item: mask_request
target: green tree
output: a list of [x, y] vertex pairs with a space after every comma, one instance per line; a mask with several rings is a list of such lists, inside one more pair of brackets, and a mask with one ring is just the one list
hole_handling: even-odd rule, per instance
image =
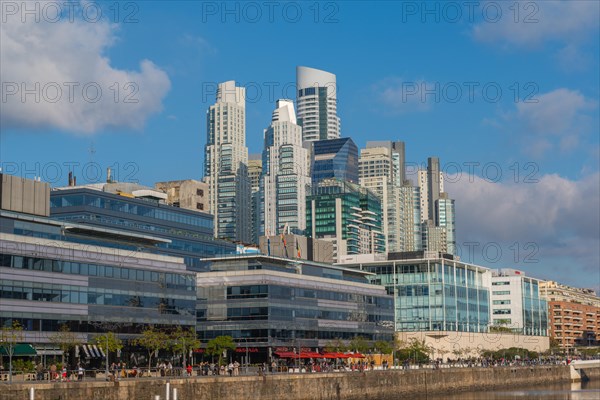
[[375, 347], [376, 351], [382, 354], [392, 354], [393, 351], [393, 347], [391, 343], [387, 341], [380, 340], [376, 342], [375, 343]]
[[224, 351], [229, 350], [233, 351], [236, 349], [236, 345], [231, 336], [219, 336], [207, 342], [206, 354], [213, 356], [218, 356], [218, 365], [221, 365]]
[[189, 329], [184, 329], [179, 325], [176, 330], [172, 332], [171, 336], [172, 342], [171, 347], [174, 353], [181, 354], [183, 355], [183, 365], [185, 368], [187, 359], [186, 356], [189, 351], [200, 346], [200, 342], [198, 338], [194, 327], [190, 327]]
[[514, 332], [514, 330], [508, 327], [499, 325], [495, 325], [489, 327], [490, 332], [499, 333], [510, 333]]
[[148, 368], [150, 372], [151, 366], [151, 358], [153, 353], [158, 353], [159, 350], [164, 349], [168, 347], [169, 336], [165, 332], [155, 329], [151, 326], [141, 332], [141, 337], [136, 340], [135, 343], [140, 346], [145, 348], [148, 352]]
[[112, 332], [108, 332], [104, 334], [96, 337], [95, 340], [96, 344], [100, 347], [105, 351], [113, 352], [117, 352], [123, 348], [123, 344], [121, 340]]
[[325, 351], [330, 352], [346, 352], [348, 349], [348, 345], [344, 343], [341, 339], [337, 338], [333, 341], [331, 341], [327, 343], [325, 347]]
[[0, 331], [0, 340], [1, 346], [8, 355], [9, 359], [9, 382], [12, 383], [12, 373], [13, 363], [12, 359], [14, 354], [15, 346], [23, 340], [23, 328], [18, 321], [13, 321], [12, 325], [3, 327]]
[[369, 349], [369, 345], [367, 341], [361, 336], [356, 336], [350, 341], [350, 345], [349, 346], [350, 350], [361, 353], [366, 353]]
[[411, 360], [416, 363], [423, 363], [429, 361], [429, 354], [432, 350], [425, 344], [424, 340], [419, 340], [415, 338], [411, 338], [408, 343], [403, 343], [403, 347], [399, 348], [396, 353], [397, 357], [400, 361]]
[[67, 354], [67, 364], [68, 362], [68, 355], [70, 350], [81, 344], [80, 338], [74, 333], [70, 331], [69, 325], [63, 324], [58, 331], [51, 335], [49, 337], [50, 342], [56, 345], [61, 349], [62, 353], [62, 364], [65, 365], [65, 354]]

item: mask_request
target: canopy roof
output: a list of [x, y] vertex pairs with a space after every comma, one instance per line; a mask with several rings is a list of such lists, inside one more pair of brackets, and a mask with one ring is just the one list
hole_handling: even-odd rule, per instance
[[359, 358], [364, 358], [365, 356], [360, 353], [349, 353], [327, 352], [322, 354], [315, 352], [305, 352], [297, 353], [286, 351], [279, 351], [274, 353], [281, 358], [285, 358], [304, 359], [313, 358], [336, 359]]
[[[13, 351], [13, 356], [33, 356], [37, 355], [36, 350], [29, 344], [15, 344], [12, 349]], [[5, 356], [9, 356], [9, 346], [5, 344], [0, 346], [0, 355]]]

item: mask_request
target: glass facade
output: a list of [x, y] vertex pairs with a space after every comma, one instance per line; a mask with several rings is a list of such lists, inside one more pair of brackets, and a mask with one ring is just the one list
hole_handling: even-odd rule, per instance
[[456, 254], [456, 240], [455, 217], [455, 202], [453, 199], [441, 198], [435, 202], [436, 220], [439, 226], [445, 228], [446, 248], [446, 252], [449, 254]]
[[342, 139], [322, 140], [313, 142], [311, 166], [312, 166], [312, 184], [315, 188], [322, 179], [333, 178], [358, 184], [359, 180], [358, 169], [358, 149], [352, 138], [340, 138]]
[[397, 331], [449, 331], [472, 332], [487, 332], [490, 321], [490, 309], [489, 290], [486, 286], [485, 281], [489, 271], [481, 267], [443, 259], [432, 259], [428, 260], [410, 260], [366, 263], [344, 266], [358, 268], [376, 274], [370, 278], [374, 283], [384, 285], [389, 293], [395, 296], [395, 323]]
[[[50, 219], [3, 212], [0, 218], [0, 232], [5, 234], [0, 242], [0, 326], [7, 326], [18, 320], [24, 328], [27, 340], [38, 345], [48, 344], [48, 333], [59, 330], [62, 325], [67, 325], [72, 332], [88, 335], [88, 340], [92, 340], [94, 333], [111, 330], [119, 334], [126, 344], [150, 324], [159, 327], [195, 326], [196, 308], [196, 274], [187, 271], [181, 259], [137, 251], [144, 245], [140, 236], [132, 234], [129, 242], [123, 239], [120, 247], [114, 244], [118, 241], [113, 236], [129, 237], [126, 232], [103, 230], [105, 237], [71, 232], [70, 228], [83, 229], [80, 224], [64, 224]], [[146, 245], [151, 246], [152, 239], [148, 237]]]
[[499, 269], [492, 272], [491, 291], [491, 314], [493, 327], [508, 329], [516, 333], [531, 336], [548, 336], [548, 316], [547, 303], [540, 295], [540, 280], [525, 276], [522, 271], [511, 269]]
[[385, 236], [382, 229], [382, 213], [381, 200], [373, 192], [352, 183], [329, 179], [321, 182], [319, 186], [313, 189], [313, 194], [307, 198], [307, 236], [315, 238], [326, 238], [335, 237], [347, 241], [346, 254], [385, 253]]
[[364, 273], [324, 265], [263, 256], [240, 258], [207, 260], [208, 268], [212, 273], [198, 274], [198, 290], [197, 329], [201, 340], [206, 341], [220, 335], [231, 335], [242, 347], [247, 341], [261, 349], [259, 357], [267, 359], [272, 349], [278, 347], [297, 347], [321, 348], [334, 339], [349, 340], [359, 335], [370, 341], [391, 340], [393, 333], [393, 300], [382, 288], [369, 283]]
[[183, 257], [187, 265], [192, 268], [197, 267], [199, 258], [235, 253], [235, 244], [213, 238], [213, 215], [170, 206], [146, 200], [129, 198], [114, 194], [83, 188], [51, 192], [51, 218], [62, 221], [78, 222], [95, 226], [119, 229], [132, 232], [151, 235], [170, 240], [172, 243], [158, 243], [156, 248], [146, 249], [151, 252]]
[[523, 324], [523, 334], [528, 335], [543, 336], [547, 336], [548, 332], [548, 306], [546, 300], [542, 299], [539, 294], [539, 281], [525, 278], [522, 280]]

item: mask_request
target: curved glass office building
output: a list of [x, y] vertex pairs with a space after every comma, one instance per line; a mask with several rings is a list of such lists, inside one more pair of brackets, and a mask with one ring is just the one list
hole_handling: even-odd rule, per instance
[[445, 258], [425, 258], [421, 259], [391, 260], [386, 261], [349, 264], [343, 264], [344, 267], [355, 268], [376, 274], [369, 278], [375, 283], [384, 285], [389, 293], [394, 295], [395, 303], [395, 321], [396, 331], [446, 331], [469, 332], [487, 332], [490, 321], [490, 305], [489, 292], [491, 273], [489, 269], [479, 266]]

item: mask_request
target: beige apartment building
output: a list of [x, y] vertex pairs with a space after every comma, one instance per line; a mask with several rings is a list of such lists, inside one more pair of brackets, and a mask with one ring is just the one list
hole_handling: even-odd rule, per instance
[[560, 347], [564, 349], [570, 349], [576, 346], [594, 346], [600, 344], [600, 299], [593, 290], [576, 288], [565, 285], [552, 281], [540, 282], [540, 295], [548, 301], [549, 329], [551, 338], [557, 341]]

